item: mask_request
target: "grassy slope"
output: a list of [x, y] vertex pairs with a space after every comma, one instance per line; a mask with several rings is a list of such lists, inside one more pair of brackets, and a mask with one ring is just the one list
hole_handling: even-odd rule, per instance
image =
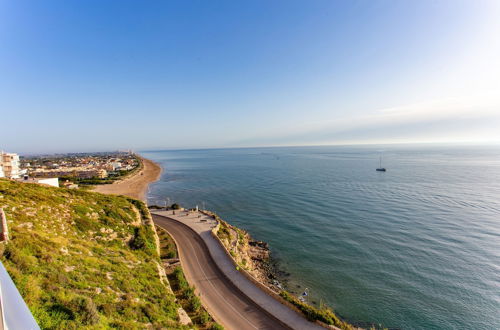
[[67, 329], [85, 327], [94, 329], [111, 327], [142, 328], [149, 324], [155, 327], [166, 327], [170, 329], [178, 327], [175, 298], [161, 282], [158, 275], [157, 263], [160, 259], [155, 250], [154, 235], [150, 225], [138, 225], [138, 217], [144, 210], [142, 205], [125, 197], [110, 196], [89, 192], [16, 183], [0, 179], [0, 207], [3, 207], [8, 219], [11, 240], [8, 244], [0, 243], [0, 257], [32, 312], [42, 328], [62, 328]]

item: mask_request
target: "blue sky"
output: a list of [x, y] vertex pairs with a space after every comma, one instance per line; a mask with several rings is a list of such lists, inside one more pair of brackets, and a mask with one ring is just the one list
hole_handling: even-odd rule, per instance
[[500, 3], [494, 0], [404, 1], [116, 1], [0, 1], [0, 149], [16, 152], [90, 151], [95, 150], [259, 146], [370, 143], [445, 142], [500, 142]]

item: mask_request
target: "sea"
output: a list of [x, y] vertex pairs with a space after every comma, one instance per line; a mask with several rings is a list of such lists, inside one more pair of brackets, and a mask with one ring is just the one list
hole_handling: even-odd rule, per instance
[[[329, 306], [345, 320], [359, 324], [369, 324], [398, 329], [500, 329], [500, 146], [465, 146], [394, 145], [390, 146], [336, 146], [145, 151], [142, 155], [159, 163], [163, 168], [161, 179], [149, 187], [148, 204], [163, 205], [176, 202], [186, 207], [200, 207], [214, 211], [227, 221], [246, 230], [255, 238], [269, 243], [272, 257], [283, 272], [283, 283], [294, 293], [308, 292], [306, 299], [312, 304]], [[377, 172], [380, 159], [387, 172]]]

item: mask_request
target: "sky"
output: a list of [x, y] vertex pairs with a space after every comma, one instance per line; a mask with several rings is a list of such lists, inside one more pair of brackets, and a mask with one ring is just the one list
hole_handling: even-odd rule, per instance
[[500, 1], [492, 0], [393, 0], [335, 1], [331, 0], [173, 1], [51, 1], [0, 0], [0, 149], [20, 153], [191, 148], [388, 143], [500, 143]]

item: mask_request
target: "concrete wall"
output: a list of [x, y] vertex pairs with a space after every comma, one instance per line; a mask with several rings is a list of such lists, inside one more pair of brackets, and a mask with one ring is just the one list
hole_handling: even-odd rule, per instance
[[42, 184], [51, 185], [49, 186], [59, 187], [59, 179], [57, 178], [46, 178], [44, 179], [37, 179], [37, 183]]

